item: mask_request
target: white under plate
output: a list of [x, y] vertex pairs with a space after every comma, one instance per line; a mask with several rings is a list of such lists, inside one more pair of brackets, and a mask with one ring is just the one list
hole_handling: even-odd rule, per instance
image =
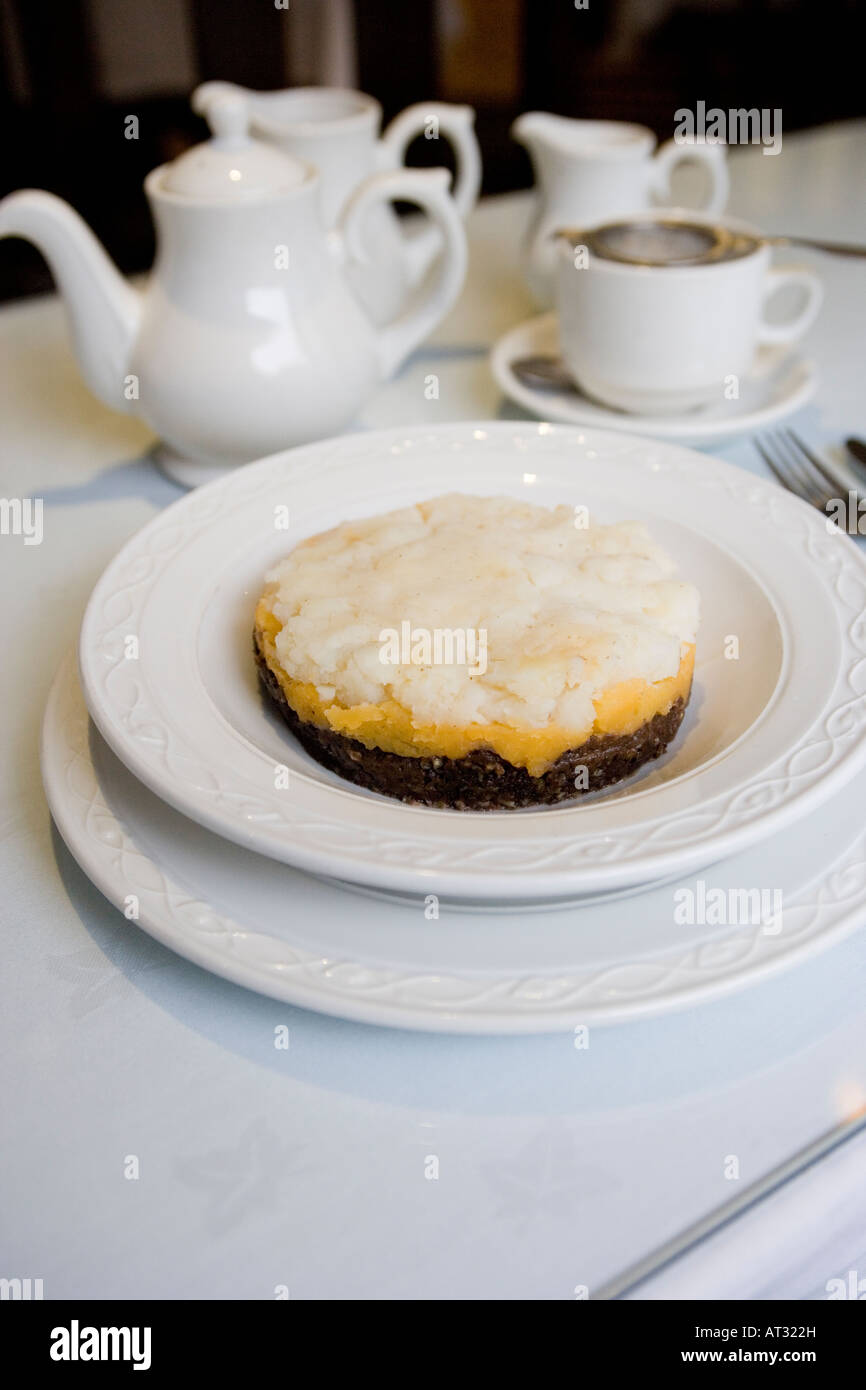
[[574, 392], [534, 389], [514, 374], [511, 364], [519, 359], [539, 355], [560, 355], [556, 313], [546, 313], [519, 324], [498, 340], [491, 351], [490, 367], [497, 384], [508, 398], [540, 419], [587, 427], [610, 429], [693, 445], [712, 443], [766, 427], [804, 405], [814, 393], [817, 377], [814, 364], [787, 349], [769, 348], [759, 349], [752, 374], [742, 382], [739, 398], [721, 401], [704, 409], [667, 417], [623, 413], [582, 395], [576, 388]]
[[108, 900], [166, 946], [216, 974], [278, 999], [344, 1017], [386, 1025], [451, 1032], [504, 1033], [558, 1031], [669, 1011], [740, 988], [819, 952], [863, 922], [866, 891], [866, 834], [862, 827], [862, 791], [853, 783], [805, 821], [701, 875], [705, 893], [760, 890], [781, 895], [780, 931], [767, 931], [762, 925], [711, 927], [676, 922], [677, 889], [701, 890], [694, 880], [647, 890], [640, 897], [554, 912], [497, 918], [466, 915], [440, 899], [438, 919], [421, 897], [413, 905], [383, 904], [230, 845], [180, 816], [143, 787], [113, 754], [90, 724], [71, 657], [62, 666], [49, 697], [42, 737], [42, 775], [55, 822], [74, 857]]
[[[389, 891], [530, 902], [618, 889], [689, 871], [740, 849], [799, 817], [854, 773], [866, 757], [866, 560], [846, 535], [828, 534], [822, 516], [774, 485], [679, 446], [542, 424], [505, 423], [357, 434], [288, 452], [235, 472], [173, 504], [126, 545], [94, 588], [81, 631], [80, 662], [87, 707], [121, 761], [162, 798], [206, 827], [238, 843], [312, 872]], [[641, 517], [701, 592], [703, 609], [693, 694], [681, 732], [664, 757], [604, 796], [526, 812], [468, 813], [413, 807], [357, 789], [324, 769], [303, 751], [261, 696], [251, 652], [252, 615], [266, 569], [304, 537], [349, 518], [380, 512], [449, 490], [585, 505], [593, 522]], [[289, 529], [278, 526], [288, 508]]]

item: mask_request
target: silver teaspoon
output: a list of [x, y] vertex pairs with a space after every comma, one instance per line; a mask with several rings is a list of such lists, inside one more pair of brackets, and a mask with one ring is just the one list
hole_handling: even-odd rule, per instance
[[797, 236], [764, 236], [764, 241], [777, 246], [801, 246], [825, 253], [853, 257], [866, 257], [866, 246], [833, 242]]
[[554, 392], [567, 392], [576, 393], [576, 388], [561, 358], [554, 355], [533, 355], [513, 360], [510, 365], [511, 369], [515, 376], [531, 389]]

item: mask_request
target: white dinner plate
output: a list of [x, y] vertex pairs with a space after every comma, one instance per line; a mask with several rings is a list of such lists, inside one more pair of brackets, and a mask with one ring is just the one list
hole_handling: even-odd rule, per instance
[[560, 355], [557, 314], [548, 312], [516, 325], [499, 339], [491, 351], [490, 364], [493, 376], [505, 396], [540, 419], [586, 427], [609, 429], [693, 445], [715, 443], [766, 427], [804, 405], [813, 395], [818, 378], [814, 363], [787, 348], [759, 348], [751, 374], [741, 382], [737, 399], [721, 399], [716, 405], [672, 416], [653, 416], [621, 412], [583, 395], [577, 388], [572, 392], [536, 389], [526, 383], [513, 372], [512, 364], [519, 359], [539, 355]]
[[[135, 922], [168, 947], [216, 974], [278, 999], [344, 1017], [387, 1025], [451, 1032], [504, 1033], [555, 1031], [661, 1013], [733, 991], [815, 954], [863, 922], [866, 893], [866, 844], [859, 787], [851, 783], [812, 816], [754, 848], [681, 883], [651, 889], [634, 898], [546, 913], [531, 912], [500, 918], [467, 915], [442, 898], [434, 916], [431, 901], [419, 898], [412, 906], [384, 904], [234, 846], [180, 816], [140, 784], [109, 749], [89, 722], [71, 656], [59, 671], [46, 708], [42, 744], [43, 779], [55, 822], [77, 862], [116, 908], [124, 931]], [[733, 901], [733, 892], [779, 894], [781, 909], [772, 924], [710, 926], [676, 918], [676, 903]]]
[[[720, 462], [671, 444], [541, 424], [505, 423], [366, 433], [307, 446], [241, 469], [173, 504], [126, 544], [98, 582], [87, 607], [80, 640], [80, 665], [88, 708], [107, 741], [131, 770], [171, 805], [230, 840], [312, 872], [391, 891], [528, 902], [623, 888], [683, 873], [743, 848], [800, 816], [854, 773], [866, 756], [866, 560], [846, 535], [828, 533], [822, 516], [777, 487]], [[253, 611], [267, 568], [305, 536], [351, 518], [380, 512], [452, 489], [587, 506], [594, 522], [641, 517], [701, 591], [703, 608], [694, 689], [682, 730], [664, 757], [607, 794], [555, 807], [482, 814], [413, 807], [354, 788], [307, 756], [260, 695], [251, 650]]]

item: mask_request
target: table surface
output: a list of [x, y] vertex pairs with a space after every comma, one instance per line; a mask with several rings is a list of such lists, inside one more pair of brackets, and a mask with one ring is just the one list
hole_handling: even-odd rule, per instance
[[[866, 934], [861, 931], [807, 965], [741, 994], [673, 1016], [595, 1031], [590, 1049], [577, 1052], [570, 1037], [494, 1039], [400, 1034], [291, 1009], [210, 976], [126, 926], [81, 873], [52, 828], [40, 784], [37, 750], [43, 706], [54, 668], [75, 636], [91, 586], [121, 544], [180, 492], [142, 455], [152, 441], [146, 429], [92, 401], [78, 377], [59, 302], [52, 296], [0, 310], [3, 494], [45, 499], [43, 544], [2, 536], [2, 697], [9, 739], [2, 762], [2, 1111], [0, 1276], [43, 1278], [45, 1296], [271, 1298], [286, 1287], [294, 1298], [573, 1298], [579, 1285], [598, 1291], [733, 1197], [724, 1159], [738, 1155], [741, 1189], [762, 1178], [856, 1111], [866, 1099]], [[461, 302], [431, 340], [364, 409], [359, 428], [472, 418], [523, 418], [497, 392], [485, 360], [494, 338], [534, 311], [515, 271], [528, 194], [486, 200], [472, 216], [470, 274]], [[866, 242], [866, 124], [854, 123], [788, 136], [778, 157], [745, 148], [731, 153], [732, 212], [773, 231]], [[863, 370], [866, 263], [797, 253], [824, 276], [827, 301], [808, 343], [822, 373], [817, 397], [794, 421], [803, 435], [833, 451], [847, 434], [866, 434]], [[746, 1215], [726, 1231], [735, 1248], [686, 1280], [686, 1295], [817, 1297], [862, 1249], [862, 1230], [830, 1249], [803, 1232], [782, 1261], [760, 1258]], [[752, 444], [741, 439], [713, 451], [754, 472], [764, 471]], [[681, 1268], [655, 1278], [652, 1296], [685, 1296]], [[274, 1027], [290, 1025], [290, 1050], [274, 1050]], [[425, 398], [425, 376], [440, 376], [439, 400]], [[439, 1180], [424, 1177], [428, 1154], [439, 1156]], [[140, 1159], [138, 1181], [123, 1176], [128, 1155]], [[803, 1200], [784, 1229], [803, 1217]]]

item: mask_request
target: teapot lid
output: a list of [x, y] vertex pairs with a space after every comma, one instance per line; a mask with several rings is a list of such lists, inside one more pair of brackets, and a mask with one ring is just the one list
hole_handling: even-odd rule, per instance
[[193, 199], [243, 202], [265, 195], [271, 196], [296, 188], [310, 177], [311, 169], [309, 165], [249, 136], [249, 103], [241, 93], [221, 92], [207, 102], [202, 113], [213, 131], [212, 137], [186, 151], [164, 169], [161, 184], [165, 191]]

